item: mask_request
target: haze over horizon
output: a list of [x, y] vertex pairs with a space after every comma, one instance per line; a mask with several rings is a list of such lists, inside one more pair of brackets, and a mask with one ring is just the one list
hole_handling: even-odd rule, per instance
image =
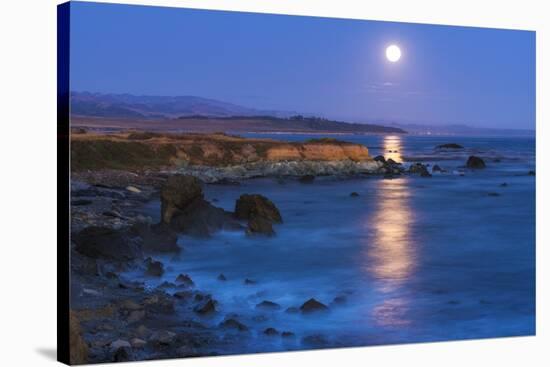
[[[71, 90], [90, 92], [169, 96], [197, 96], [262, 110], [294, 111], [347, 121], [387, 120], [404, 123], [421, 122], [434, 125], [463, 124], [475, 127], [514, 129], [535, 129], [535, 32], [337, 19], [106, 4], [73, 2], [71, 6]], [[385, 48], [396, 43], [402, 51], [402, 58], [393, 64], [386, 59]]]

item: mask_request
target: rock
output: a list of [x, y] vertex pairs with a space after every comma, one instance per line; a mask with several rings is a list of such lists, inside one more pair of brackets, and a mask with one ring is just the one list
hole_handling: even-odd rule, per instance
[[328, 311], [328, 307], [313, 298], [311, 298], [303, 304], [300, 308], [301, 312], [304, 313], [310, 313], [320, 311]]
[[334, 298], [333, 301], [334, 304], [339, 304], [339, 305], [343, 304], [347, 302], [347, 297], [345, 296], [338, 296]]
[[71, 310], [69, 314], [69, 344], [70, 356], [69, 356], [71, 364], [84, 364], [88, 362], [88, 355], [89, 353], [88, 346], [82, 336], [82, 333], [80, 323], [75, 313]]
[[123, 362], [130, 361], [132, 360], [132, 356], [131, 349], [130, 347], [121, 347], [116, 350], [113, 355], [113, 361], [116, 362]]
[[133, 338], [130, 342], [131, 346], [134, 348], [143, 348], [145, 347], [147, 343], [145, 340], [138, 338]]
[[207, 301], [199, 305], [194, 308], [194, 311], [199, 314], [204, 315], [210, 314], [216, 312], [216, 303], [213, 299], [208, 299]]
[[173, 294], [173, 296], [179, 299], [181, 299], [186, 300], [191, 298], [193, 294], [191, 291], [178, 291]]
[[246, 231], [247, 235], [253, 235], [260, 234], [270, 236], [274, 236], [275, 232], [272, 225], [272, 222], [268, 219], [261, 217], [254, 217], [249, 220], [247, 229]]
[[130, 186], [132, 185], [126, 187], [126, 190], [133, 193], [141, 193], [141, 190], [134, 186]]
[[127, 299], [119, 302], [118, 305], [120, 309], [132, 311], [135, 310], [139, 310], [143, 308], [142, 306], [137, 303], [133, 300], [129, 299]]
[[503, 183], [502, 183], [498, 186], [502, 187], [506, 187], [509, 185], [505, 182]]
[[151, 312], [161, 314], [172, 314], [175, 312], [174, 301], [173, 297], [170, 296], [163, 292], [158, 292], [158, 293], [150, 296], [145, 299], [143, 303], [148, 312]]
[[313, 334], [315, 335], [310, 335], [303, 338], [302, 337], [302, 342], [303, 344], [313, 348], [322, 348], [327, 346], [329, 342], [325, 336], [320, 334]]
[[148, 223], [138, 223], [131, 227], [131, 232], [142, 238], [142, 245], [143, 251], [153, 253], [180, 252], [181, 248], [177, 244], [178, 237], [176, 232], [172, 228], [167, 225], [162, 223], [151, 225]]
[[221, 274], [216, 278], [221, 281], [226, 281], [227, 279], [224, 274]]
[[443, 171], [440, 166], [436, 164], [436, 166], [435, 164], [432, 168], [432, 173], [435, 172], [443, 172]]
[[279, 332], [274, 328], [270, 327], [266, 329], [265, 329], [263, 333], [266, 335], [270, 336], [274, 336], [279, 335]]
[[152, 333], [149, 339], [150, 342], [159, 345], [169, 345], [173, 343], [176, 336], [176, 333], [164, 330], [160, 330], [162, 331], [156, 331]]
[[286, 309], [285, 312], [290, 314], [294, 314], [299, 312], [299, 309], [296, 307], [290, 307]]
[[176, 281], [177, 283], [186, 287], [194, 287], [195, 285], [192, 279], [186, 274], [179, 274], [176, 279]]
[[146, 269], [146, 273], [147, 275], [159, 277], [163, 275], [164, 271], [164, 269], [163, 265], [160, 261], [156, 261], [149, 257], [145, 261]]
[[135, 310], [130, 312], [127, 319], [125, 320], [129, 323], [133, 323], [142, 320], [146, 315], [146, 314], [145, 310]]
[[146, 338], [151, 335], [151, 331], [145, 326], [144, 325], [140, 325], [136, 330], [136, 335], [137, 335], [141, 338]]
[[120, 348], [131, 348], [131, 344], [127, 341], [126, 340], [118, 339], [110, 344], [110, 348], [113, 350], [117, 350]]
[[177, 211], [185, 210], [190, 203], [197, 199], [203, 199], [203, 191], [199, 180], [193, 176], [187, 175], [173, 175], [167, 179], [161, 189], [161, 214], [162, 222], [166, 224], [170, 223], [172, 218]]
[[295, 334], [293, 332], [287, 331], [283, 331], [281, 334], [282, 337], [284, 338], [288, 338], [295, 337]]
[[170, 227], [179, 232], [193, 236], [206, 237], [219, 230], [225, 229], [234, 230], [239, 230], [243, 228], [241, 224], [234, 218], [233, 214], [222, 209], [214, 206], [202, 198], [194, 199], [184, 210], [179, 210], [174, 213], [170, 223]]
[[91, 258], [100, 259], [107, 259], [119, 261], [130, 261], [143, 258], [141, 239], [124, 230], [117, 230], [107, 227], [91, 226], [84, 229], [72, 237], [75, 244], [75, 250], [82, 254]]
[[426, 166], [420, 163], [415, 163], [417, 164], [412, 164], [409, 168], [408, 172], [412, 174], [420, 174], [421, 177], [430, 177], [432, 176], [429, 172]]
[[380, 155], [379, 155], [375, 157], [374, 160], [375, 161], [383, 163], [386, 163], [386, 160], [384, 156]]
[[315, 180], [315, 176], [311, 175], [304, 175], [299, 178], [299, 182], [302, 183], [307, 183], [305, 184], [311, 183]]
[[473, 169], [482, 169], [486, 167], [485, 162], [480, 158], [476, 156], [470, 156], [467, 161], [466, 164], [467, 167]]
[[528, 175], [533, 176], [537, 175], [536, 174], [536, 172], [534, 170], [530, 170], [528, 173]]
[[350, 197], [359, 197], [360, 195], [356, 192], [352, 192], [351, 194], [350, 192]]
[[244, 280], [244, 284], [247, 285], [253, 285], [257, 283], [255, 280], [252, 280], [247, 278]]
[[265, 300], [256, 305], [256, 309], [269, 310], [278, 310], [282, 307], [280, 305], [274, 302]]
[[238, 219], [247, 220], [257, 217], [260, 217], [276, 223], [281, 223], [282, 219], [281, 215], [275, 204], [265, 197], [257, 194], [242, 194], [236, 202], [235, 211], [235, 215]]
[[248, 331], [248, 327], [240, 322], [234, 319], [234, 318], [230, 318], [225, 320], [219, 325], [221, 328], [228, 329], [235, 329], [241, 331]]
[[458, 144], [454, 143], [445, 143], [447, 144], [443, 144], [436, 146], [436, 149], [463, 149], [464, 147]]

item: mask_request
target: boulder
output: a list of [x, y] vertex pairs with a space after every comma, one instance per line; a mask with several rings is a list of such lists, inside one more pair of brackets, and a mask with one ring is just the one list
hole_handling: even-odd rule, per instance
[[445, 143], [447, 144], [443, 144], [436, 146], [436, 149], [463, 149], [464, 147], [458, 144], [454, 143]]
[[412, 164], [409, 168], [408, 172], [411, 174], [418, 174], [422, 177], [431, 177], [431, 175], [428, 170], [426, 166], [420, 163], [415, 163], [417, 164]]
[[234, 218], [233, 214], [222, 209], [214, 206], [202, 198], [199, 198], [192, 201], [185, 209], [176, 211], [173, 215], [170, 222], [170, 227], [179, 232], [193, 236], [204, 237], [208, 237], [213, 233], [222, 229], [237, 230], [242, 229], [242, 225]]
[[219, 327], [226, 329], [235, 329], [241, 331], [248, 331], [248, 327], [240, 322], [233, 318], [229, 318], [220, 323]]
[[266, 329], [265, 329], [263, 333], [266, 335], [270, 336], [274, 336], [279, 335], [279, 332], [274, 328], [270, 327]]
[[300, 308], [301, 312], [304, 313], [309, 313], [321, 311], [328, 311], [328, 307], [325, 305], [318, 301], [313, 298], [311, 298], [303, 304]]
[[177, 283], [186, 287], [194, 287], [195, 285], [193, 281], [188, 274], [179, 274], [176, 279], [176, 283]]
[[256, 309], [269, 310], [278, 310], [282, 307], [280, 305], [274, 302], [265, 300], [256, 305]]
[[83, 364], [87, 363], [88, 359], [88, 346], [82, 336], [81, 330], [80, 323], [74, 312], [70, 310], [69, 319], [69, 336], [70, 364]]
[[359, 193], [355, 192], [351, 192], [353, 193], [350, 193], [350, 197], [358, 197], [360, 196]]
[[226, 281], [227, 279], [225, 275], [223, 274], [221, 274], [216, 278], [221, 281]]
[[195, 312], [202, 315], [207, 315], [216, 312], [216, 303], [213, 299], [208, 299], [207, 301], [202, 303], [202, 304], [197, 305], [194, 309]]
[[257, 217], [264, 218], [276, 223], [282, 223], [282, 218], [280, 212], [273, 202], [261, 195], [255, 194], [242, 194], [236, 202], [235, 211], [235, 215], [238, 219], [247, 220]]
[[384, 156], [380, 155], [379, 155], [375, 157], [374, 160], [375, 161], [383, 163], [386, 163], [386, 160]]
[[120, 261], [130, 261], [143, 258], [141, 237], [136, 236], [129, 231], [125, 230], [117, 230], [107, 227], [91, 226], [84, 229], [72, 237], [75, 244], [75, 250], [86, 256], [97, 259], [106, 259]]
[[270, 236], [276, 235], [272, 225], [272, 222], [268, 219], [261, 217], [254, 217], [249, 220], [248, 225], [246, 232], [249, 236], [250, 235], [260, 234]]
[[164, 272], [164, 268], [163, 264], [159, 261], [156, 261], [149, 257], [145, 260], [146, 270], [146, 274], [152, 276], [158, 277], [162, 276]]
[[467, 167], [473, 169], [482, 169], [486, 167], [485, 162], [480, 158], [476, 156], [470, 156], [467, 161], [466, 164]]
[[173, 175], [166, 180], [161, 189], [161, 214], [162, 222], [166, 224], [170, 223], [172, 218], [177, 211], [185, 210], [190, 203], [197, 199], [203, 199], [203, 193], [200, 181], [195, 177], [188, 175]]

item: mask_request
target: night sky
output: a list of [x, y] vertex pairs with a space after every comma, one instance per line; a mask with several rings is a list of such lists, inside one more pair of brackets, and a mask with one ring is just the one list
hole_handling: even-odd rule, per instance
[[[361, 122], [379, 120], [436, 124], [467, 124], [471, 126], [535, 129], [535, 32], [384, 22], [168, 8], [72, 2], [71, 21], [71, 86], [73, 90], [109, 93], [128, 93], [142, 95], [191, 95], [217, 99], [253, 108], [303, 112], [329, 118]], [[391, 43], [401, 47], [402, 58], [393, 64], [386, 59], [385, 50]]]

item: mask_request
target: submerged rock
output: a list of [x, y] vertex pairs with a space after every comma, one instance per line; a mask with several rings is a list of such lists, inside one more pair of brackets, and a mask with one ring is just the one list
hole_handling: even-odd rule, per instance
[[281, 334], [282, 337], [284, 338], [288, 338], [295, 337], [295, 333], [288, 331], [283, 331]]
[[436, 146], [436, 149], [463, 149], [464, 147], [458, 144], [454, 143], [445, 143], [447, 144], [443, 144]]
[[355, 192], [351, 192], [353, 193], [350, 193], [350, 197], [358, 197], [360, 196], [359, 193]]
[[226, 277], [223, 273], [221, 274], [216, 278], [221, 281], [226, 281], [227, 279]]
[[280, 305], [274, 302], [265, 300], [256, 305], [256, 309], [271, 310], [278, 310], [282, 307]]
[[485, 162], [480, 158], [476, 156], [470, 156], [467, 161], [466, 164], [467, 167], [473, 169], [482, 169], [486, 167]]
[[310, 313], [320, 311], [328, 311], [328, 307], [322, 303], [318, 301], [313, 298], [311, 298], [303, 304], [300, 308], [303, 314], [304, 313]]
[[247, 278], [244, 280], [244, 284], [247, 285], [252, 285], [257, 284], [257, 281]]

